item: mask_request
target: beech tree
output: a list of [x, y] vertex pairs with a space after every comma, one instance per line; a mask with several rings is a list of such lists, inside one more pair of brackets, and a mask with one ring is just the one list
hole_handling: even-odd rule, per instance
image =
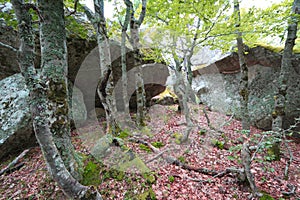
[[182, 137], [182, 141], [186, 141], [193, 126], [189, 116], [188, 99], [194, 99], [191, 89], [192, 79], [192, 65], [191, 58], [201, 45], [205, 45], [209, 41], [211, 32], [215, 29], [217, 23], [224, 19], [224, 14], [230, 4], [225, 0], [215, 0], [202, 2], [188, 1], [181, 1], [151, 1], [148, 6], [149, 10], [148, 15], [148, 20], [151, 25], [153, 44], [162, 50], [163, 54], [170, 58], [172, 58], [167, 61], [169, 65], [173, 65], [172, 69], [174, 69], [175, 77], [174, 91], [178, 98], [179, 102], [179, 106], [185, 116], [187, 124], [187, 128]]
[[[248, 85], [248, 67], [245, 58], [245, 47], [243, 42], [242, 33], [239, 29], [241, 25], [241, 18], [240, 11], [239, 0], [234, 0], [234, 13], [236, 21], [237, 35], [237, 44], [239, 60], [240, 67], [241, 77], [239, 85], [239, 93], [241, 100], [242, 125], [243, 130], [247, 133], [246, 137], [248, 138], [250, 135], [250, 125], [248, 107], [249, 90]], [[255, 196], [259, 195], [257, 189], [253, 175], [251, 172], [251, 154], [249, 148], [249, 141], [245, 138], [244, 138], [242, 150], [241, 154], [241, 158], [244, 169], [245, 177], [245, 181], [249, 184], [252, 191], [252, 195]]]
[[272, 151], [274, 154], [276, 160], [280, 160], [280, 142], [282, 134], [282, 130], [283, 118], [285, 116], [285, 112], [286, 96], [288, 88], [288, 83], [290, 75], [295, 73], [292, 65], [292, 61], [293, 49], [295, 45], [295, 41], [297, 37], [297, 33], [299, 20], [300, 8], [300, 0], [294, 0], [292, 8], [292, 13], [288, 23], [287, 32], [287, 37], [286, 37], [284, 49], [281, 63], [281, 67], [278, 84], [278, 90], [274, 98], [275, 101], [274, 110], [272, 114], [273, 119], [272, 124], [272, 129], [277, 139], [272, 147]]
[[[90, 187], [81, 185], [76, 178], [77, 174], [74, 168], [75, 163], [71, 160], [74, 150], [70, 140], [70, 130], [68, 98], [66, 52], [67, 54], [64, 21], [64, 9], [62, 0], [49, 1], [43, 0], [38, 1], [37, 8], [34, 4], [26, 3], [22, 0], [11, 0], [15, 11], [18, 23], [19, 35], [21, 43], [18, 55], [21, 72], [25, 79], [27, 87], [30, 92], [30, 97], [31, 103], [30, 110], [32, 115], [34, 131], [48, 167], [48, 170], [53, 178], [58, 184], [67, 196], [74, 199], [102, 199], [96, 188], [92, 186]], [[34, 67], [34, 38], [31, 15], [29, 11], [31, 9], [35, 10], [39, 14], [40, 30], [41, 56], [42, 57], [41, 72]]]
[[136, 85], [137, 107], [136, 120], [137, 126], [143, 126], [145, 122], [144, 121], [145, 119], [146, 96], [142, 74], [141, 63], [137, 61], [141, 60], [141, 55], [140, 50], [141, 46], [140, 41], [139, 30], [144, 20], [146, 13], [146, 8], [147, 2], [146, 0], [142, 0], [142, 9], [137, 20], [135, 17], [135, 10], [134, 10], [132, 2], [129, 0], [124, 0], [124, 2], [127, 8], [126, 12], [129, 11], [130, 15], [129, 19], [130, 31], [130, 36], [129, 40], [131, 45], [132, 45], [133, 51], [135, 58], [135, 62], [134, 64], [137, 69], [135, 76]]
[[101, 75], [99, 79], [99, 83], [97, 88], [97, 92], [105, 111], [106, 115], [106, 120], [107, 124], [106, 133], [115, 133], [118, 127], [118, 125], [115, 117], [116, 115], [116, 104], [115, 99], [113, 95], [114, 86], [113, 79], [112, 67], [111, 63], [110, 46], [109, 38], [106, 24], [106, 20], [104, 14], [104, 0], [94, 0], [95, 14], [88, 8], [84, 7], [85, 12], [87, 16], [93, 25], [96, 32], [98, 45], [99, 49], [99, 53], [100, 61], [99, 66], [101, 73]]

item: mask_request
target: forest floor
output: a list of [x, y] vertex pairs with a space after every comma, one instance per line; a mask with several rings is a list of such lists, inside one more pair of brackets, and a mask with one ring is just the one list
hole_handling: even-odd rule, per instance
[[[222, 175], [218, 174], [229, 168], [242, 168], [239, 157], [243, 134], [240, 122], [220, 113], [206, 111], [211, 122], [211, 126], [209, 127], [202, 106], [193, 106], [190, 111], [194, 126], [189, 137], [189, 141], [183, 144], [179, 143], [180, 136], [186, 129], [184, 116], [176, 111], [178, 106], [165, 106], [157, 105], [150, 108], [146, 127], [133, 133], [129, 131], [121, 133], [124, 140], [123, 150], [117, 145], [111, 148], [106, 157], [101, 160], [93, 158], [90, 153], [97, 138], [89, 137], [82, 137], [82, 133], [92, 135], [99, 132], [99, 123], [91, 123], [76, 131], [72, 131], [72, 140], [77, 151], [81, 153], [85, 165], [83, 182], [97, 185], [104, 199], [160, 199], [197, 200], [214, 199], [218, 200], [247, 199], [251, 193], [248, 187], [240, 182], [236, 174], [229, 173]], [[290, 165], [288, 181], [284, 179], [284, 171], [287, 162], [290, 158], [288, 149], [282, 143], [282, 153], [280, 161], [268, 161], [271, 159], [263, 147], [268, 145], [267, 139], [272, 138], [266, 133], [251, 126], [251, 144], [260, 146], [259, 151], [254, 151], [255, 156], [252, 161], [251, 170], [255, 178], [255, 182], [259, 190], [269, 195], [275, 199], [283, 199], [300, 200], [300, 149], [299, 140], [292, 140], [289, 144], [289, 148], [293, 155], [293, 159]], [[39, 147], [32, 148], [19, 162], [23, 164], [20, 169], [0, 176], [0, 199], [67, 199], [57, 185], [50, 177]], [[135, 152], [133, 166], [124, 167], [124, 163], [129, 163], [116, 156], [116, 152], [123, 156], [125, 151]], [[176, 158], [180, 164], [166, 162], [168, 157]], [[289, 192], [294, 188], [296, 190], [289, 196], [284, 196], [283, 192]], [[0, 164], [0, 169], [4, 168], [10, 161]], [[155, 146], [157, 151], [153, 151], [147, 144]], [[147, 142], [143, 144], [134, 142], [138, 140]], [[128, 170], [125, 172], [119, 170], [120, 168]], [[209, 172], [216, 172], [216, 175]]]

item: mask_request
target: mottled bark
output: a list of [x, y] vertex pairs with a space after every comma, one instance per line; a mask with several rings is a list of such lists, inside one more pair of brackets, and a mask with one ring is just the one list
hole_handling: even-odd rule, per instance
[[126, 34], [128, 27], [130, 19], [130, 9], [131, 8], [127, 7], [126, 12], [124, 23], [122, 26], [121, 51], [121, 56], [122, 74], [122, 90], [124, 107], [124, 111], [125, 115], [129, 114], [129, 103], [127, 87], [128, 83], [127, 73], [126, 56]]
[[288, 83], [289, 75], [295, 73], [295, 72], [292, 66], [292, 61], [293, 49], [297, 35], [298, 24], [299, 20], [299, 16], [294, 16], [300, 14], [300, 0], [295, 0], [293, 4], [292, 11], [292, 15], [288, 24], [287, 33], [287, 38], [285, 42], [285, 45], [281, 63], [281, 68], [279, 78], [278, 89], [277, 93], [274, 97], [275, 102], [274, 109], [272, 116], [273, 117], [272, 124], [272, 131], [274, 131], [275, 136], [277, 140], [272, 147], [272, 152], [275, 157], [275, 160], [280, 160], [280, 140], [282, 133], [282, 129], [283, 119], [285, 115], [286, 94], [288, 89]]
[[[59, 80], [54, 74], [61, 72], [65, 72], [60, 76], [66, 76], [64, 67], [62, 70], [55, 71], [55, 70], [50, 73], [51, 69], [46, 67], [47, 72], [43, 71], [42, 74], [38, 73], [37, 72], [34, 67], [34, 37], [31, 20], [31, 15], [23, 0], [12, 0], [11, 2], [15, 10], [18, 22], [19, 35], [21, 43], [18, 55], [18, 59], [21, 71], [25, 79], [26, 85], [30, 92], [30, 109], [32, 116], [35, 134], [40, 146], [48, 167], [48, 169], [53, 178], [63, 190], [66, 195], [73, 199], [102, 199], [100, 195], [94, 187], [89, 187], [81, 185], [72, 175], [65, 166], [66, 162], [63, 161], [61, 153], [54, 142], [53, 123], [57, 120], [61, 120], [64, 131], [69, 131], [65, 124], [69, 124], [64, 120], [67, 120], [68, 113], [64, 113], [65, 115], [53, 111], [55, 105], [51, 99], [54, 95], [55, 91], [51, 83]], [[53, 14], [59, 14], [62, 9], [63, 11], [63, 1], [50, 1], [52, 2], [39, 1], [39, 6], [46, 9], [48, 4], [52, 4], [56, 9], [56, 11], [52, 9]], [[49, 18], [48, 12], [44, 12], [41, 21], [41, 25], [46, 22], [50, 25], [51, 18]], [[60, 59], [66, 59], [63, 57], [54, 57], [51, 58], [57, 62], [60, 67]], [[52, 35], [56, 34], [57, 29], [53, 29]], [[46, 38], [40, 37], [45, 42], [49, 42]], [[50, 48], [47, 44], [43, 48]], [[63, 14], [59, 17], [63, 19]], [[43, 49], [43, 52], [47, 51], [47, 49]], [[53, 67], [54, 67], [56, 63], [52, 63]], [[60, 81], [60, 85], [64, 85]], [[63, 134], [62, 132], [58, 132], [59, 134]], [[54, 49], [58, 51], [61, 49]], [[58, 99], [61, 100], [62, 96]]]
[[40, 25], [41, 64], [42, 71], [41, 74], [43, 80], [47, 80], [46, 84], [48, 88], [46, 95], [49, 112], [49, 120], [50, 124], [49, 128], [53, 136], [54, 142], [64, 162], [66, 167], [75, 178], [80, 178], [80, 174], [78, 172], [78, 168], [79, 168], [75, 153], [74, 148], [71, 142], [70, 131], [69, 109], [68, 98], [69, 93], [67, 85], [67, 55], [66, 40], [64, 18], [63, 2], [57, 0], [52, 2], [44, 1], [38, 1], [39, 10], [42, 18]]
[[[175, 68], [175, 76], [176, 78], [174, 86], [174, 91], [177, 97], [178, 97], [179, 107], [179, 111], [180, 111], [184, 114], [187, 126], [183, 135], [182, 136], [180, 141], [183, 142], [187, 142], [191, 131], [193, 126], [193, 124], [190, 117], [190, 113], [188, 103], [189, 86], [185, 83], [184, 78], [182, 74], [182, 69], [180, 61], [175, 58], [174, 60], [176, 65]], [[173, 55], [175, 55], [175, 52], [173, 52]]]
[[234, 0], [234, 7], [236, 20], [237, 36], [237, 42], [239, 61], [240, 67], [241, 77], [239, 85], [239, 93], [241, 100], [241, 104], [242, 124], [242, 128], [245, 130], [250, 130], [250, 124], [248, 108], [249, 91], [248, 84], [248, 67], [245, 60], [245, 49], [242, 37], [242, 32], [239, 30], [240, 26], [240, 21], [241, 21], [239, 4], [238, 0]]
[[145, 113], [146, 101], [144, 84], [142, 75], [141, 62], [138, 62], [141, 60], [140, 51], [140, 46], [139, 29], [144, 20], [146, 12], [146, 6], [147, 2], [146, 0], [142, 0], [142, 10], [139, 16], [139, 17], [138, 21], [135, 17], [135, 12], [133, 8], [132, 2], [129, 0], [124, 0], [126, 6], [130, 11], [130, 40], [129, 40], [133, 48], [133, 50], [135, 58], [135, 62], [134, 64], [136, 68], [135, 81], [136, 79], [136, 89], [137, 103], [137, 107], [136, 122], [138, 126], [143, 126], [144, 124]]
[[118, 126], [115, 118], [116, 114], [116, 105], [114, 96], [113, 92], [114, 88], [112, 68], [111, 62], [110, 47], [109, 38], [107, 33], [106, 20], [104, 16], [104, 0], [94, 0], [95, 14], [94, 14], [86, 7], [84, 7], [85, 12], [92, 23], [96, 31], [99, 50], [100, 64], [101, 75], [99, 79], [99, 83], [97, 89], [97, 93], [100, 99], [106, 113], [106, 123], [107, 121], [106, 133], [110, 133], [114, 134], [118, 128]]
[[[241, 102], [242, 126], [243, 130], [247, 130], [247, 137], [249, 137], [250, 133], [250, 123], [248, 109], [248, 98], [249, 94], [248, 81], [248, 67], [245, 60], [245, 49], [242, 37], [242, 33], [239, 29], [241, 20], [239, 4], [239, 0], [234, 0], [234, 9], [236, 21], [237, 35], [237, 39], [236, 37], [237, 42], [239, 61], [240, 67], [241, 77], [239, 85], [239, 92], [241, 100]], [[249, 184], [252, 192], [252, 194], [255, 198], [258, 194], [257, 189], [253, 175], [251, 172], [251, 153], [250, 153], [248, 141], [244, 138], [243, 147], [241, 151], [241, 158], [244, 169], [246, 180]]]

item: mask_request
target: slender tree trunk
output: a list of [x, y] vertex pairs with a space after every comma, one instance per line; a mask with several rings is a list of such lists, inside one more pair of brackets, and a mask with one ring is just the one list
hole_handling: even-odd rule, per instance
[[[248, 67], [245, 60], [244, 43], [243, 44], [242, 34], [240, 30], [239, 31], [241, 19], [239, 4], [239, 0], [234, 0], [234, 10], [236, 19], [237, 35], [237, 42], [239, 61], [241, 73], [241, 77], [239, 85], [239, 92], [241, 99], [242, 126], [243, 130], [247, 130], [247, 137], [251, 136], [250, 135], [250, 126], [248, 108], [248, 98], [249, 94], [248, 81]], [[245, 136], [243, 143], [243, 147], [241, 153], [241, 158], [244, 169], [247, 184], [248, 182], [250, 186], [250, 189], [251, 187], [253, 197], [255, 197], [260, 194], [258, 194], [253, 174], [251, 172], [251, 153], [249, 149], [249, 141], [248, 141]]]
[[[33, 120], [33, 124], [36, 137], [38, 141], [47, 164], [49, 172], [62, 189], [67, 196], [74, 199], [95, 199], [100, 200], [102, 199], [96, 188], [81, 185], [71, 174], [65, 166], [65, 163], [62, 159], [61, 154], [54, 142], [55, 140], [53, 136], [52, 128], [55, 116], [60, 118], [64, 124], [66, 119], [67, 121], [68, 113], [64, 116], [53, 111], [53, 102], [48, 100], [48, 96], [53, 97], [52, 93], [56, 93], [55, 88], [51, 87], [51, 81], [57, 81], [55, 76], [43, 76], [36, 71], [34, 67], [34, 37], [31, 20], [31, 15], [29, 12], [30, 7], [34, 7], [34, 5], [29, 4], [25, 4], [23, 0], [11, 0], [18, 20], [19, 36], [21, 42], [18, 57], [21, 71], [25, 79], [27, 87], [30, 92], [30, 108]], [[48, 7], [47, 4], [51, 4], [56, 7], [57, 11], [51, 10], [58, 15], [63, 9], [63, 1], [53, 1], [49, 2], [39, 1], [39, 5], [42, 8]], [[46, 12], [42, 13], [41, 24], [45, 23], [48, 19], [52, 20]], [[51, 73], [61, 73], [60, 76], [66, 76], [65, 69], [59, 70], [55, 71]], [[53, 60], [59, 61], [62, 57], [52, 57]], [[53, 35], [55, 35], [57, 29], [53, 29]], [[41, 38], [46, 42], [47, 38]], [[43, 48], [49, 48], [46, 44]], [[62, 19], [64, 15], [59, 15]], [[66, 95], [64, 99], [68, 99]], [[51, 63], [54, 65], [57, 63]]]
[[[295, 41], [297, 37], [297, 33], [299, 20], [299, 16], [291, 16], [290, 22], [288, 23], [287, 34], [287, 38], [285, 42], [285, 45], [281, 63], [281, 67], [278, 86], [278, 91], [274, 98], [275, 101], [274, 110], [272, 114], [273, 119], [272, 124], [272, 129], [278, 141], [274, 143], [271, 149], [271, 153], [275, 156], [275, 160], [280, 160], [280, 143], [281, 145], [280, 139], [281, 139], [283, 119], [285, 115], [286, 94], [288, 89], [288, 82], [289, 76], [295, 72], [292, 66], [292, 62], [293, 48], [295, 44]], [[293, 4], [292, 14], [300, 15], [300, 0], [295, 0]]]
[[129, 115], [129, 103], [127, 87], [128, 83], [127, 73], [126, 56], [126, 31], [127, 31], [130, 19], [130, 9], [131, 8], [127, 7], [126, 12], [124, 23], [122, 26], [122, 30], [121, 49], [121, 56], [122, 74], [122, 89], [123, 97], [124, 109], [125, 117], [128, 113]]
[[241, 98], [241, 103], [242, 123], [242, 128], [245, 130], [250, 130], [249, 114], [248, 109], [249, 90], [248, 85], [248, 67], [245, 60], [245, 49], [242, 37], [242, 34], [240, 30], [239, 31], [240, 25], [240, 20], [241, 22], [240, 13], [239, 4], [238, 0], [235, 0], [234, 5], [234, 7], [236, 15], [237, 39], [236, 38], [237, 42], [239, 61], [240, 67], [241, 77], [239, 85], [239, 94]]
[[132, 2], [129, 0], [124, 0], [125, 3], [127, 7], [130, 11], [130, 36], [131, 34], [130, 42], [133, 48], [133, 50], [135, 58], [135, 62], [134, 64], [136, 68], [135, 78], [136, 82], [137, 107], [137, 111], [136, 120], [137, 126], [143, 126], [145, 122], [144, 123], [146, 104], [146, 96], [142, 74], [141, 64], [140, 59], [141, 61], [140, 50], [140, 46], [139, 29], [141, 25], [143, 22], [146, 12], [146, 6], [147, 2], [146, 0], [142, 0], [142, 10], [140, 14], [139, 19], [135, 19], [133, 7]]
[[[182, 70], [181, 63], [176, 59], [174, 60], [176, 65], [175, 68], [175, 75], [176, 79], [174, 87], [174, 91], [177, 97], [178, 97], [179, 107], [180, 111], [184, 114], [187, 125], [186, 129], [180, 141], [183, 143], [188, 141], [189, 136], [193, 126], [193, 124], [190, 117], [190, 113], [188, 103], [188, 87], [185, 82], [182, 74]], [[173, 52], [173, 55], [175, 55], [175, 52]]]
[[110, 44], [106, 26], [106, 20], [104, 16], [104, 0], [94, 0], [95, 14], [93, 14], [90, 9], [84, 6], [84, 10], [87, 16], [93, 25], [97, 35], [97, 39], [99, 50], [100, 64], [101, 75], [99, 81], [97, 89], [97, 93], [100, 99], [106, 113], [106, 123], [107, 121], [106, 133], [114, 133], [118, 130], [118, 125], [116, 119], [116, 104], [113, 92], [114, 88], [112, 68], [111, 61], [110, 48]]

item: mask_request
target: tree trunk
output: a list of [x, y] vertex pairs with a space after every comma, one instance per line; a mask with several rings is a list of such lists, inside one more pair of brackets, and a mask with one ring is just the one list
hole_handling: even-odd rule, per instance
[[[35, 5], [25, 4], [23, 0], [11, 0], [18, 20], [19, 36], [21, 42], [18, 57], [21, 71], [26, 81], [26, 85], [30, 92], [30, 110], [32, 115], [34, 131], [47, 164], [49, 172], [68, 197], [75, 199], [102, 199], [96, 188], [84, 186], [79, 183], [66, 168], [65, 164], [71, 162], [64, 162], [61, 156], [61, 153], [54, 142], [55, 140], [53, 136], [53, 123], [55, 123], [57, 117], [63, 125], [63, 130], [68, 132], [68, 112], [60, 113], [53, 111], [57, 105], [52, 103], [51, 99], [54, 95], [56, 88], [50, 83], [58, 81], [55, 74], [58, 73], [65, 78], [66, 74], [66, 68], [60, 68], [62, 63], [61, 59], [65, 59], [65, 57], [56, 57], [56, 55], [49, 55], [55, 62], [51, 63], [53, 68], [48, 67], [42, 70], [50, 70], [47, 72], [37, 73], [34, 67], [34, 36], [29, 9]], [[53, 20], [50, 16], [49, 12], [44, 12], [44, 8], [51, 8], [52, 14], [57, 14], [59, 22], [63, 21], [63, 15], [59, 15], [59, 14], [63, 13], [63, 2], [58, 0], [49, 2], [39, 1], [39, 5], [41, 8], [41, 26], [45, 26], [46, 21], [50, 27], [54, 28], [52, 34], [56, 36], [56, 31], [66, 31], [53, 25], [50, 21]], [[67, 99], [67, 92], [58, 91], [59, 100], [65, 101], [63, 100]], [[41, 35], [41, 42], [50, 42], [47, 37], [47, 33], [46, 34]], [[43, 45], [43, 52], [47, 52], [50, 47], [49, 45]], [[62, 50], [55, 46], [53, 50], [61, 51]], [[57, 63], [58, 68], [56, 71], [54, 67]], [[64, 85], [62, 80], [59, 84]], [[63, 134], [63, 132], [58, 132], [59, 134]], [[49, 72], [53, 69], [52, 74]], [[64, 93], [65, 99], [62, 98]], [[51, 5], [55, 7], [55, 11]], [[68, 103], [66, 103], [66, 107], [68, 107]], [[61, 152], [65, 152], [63, 148]], [[44, 58], [44, 63], [47, 63]]]
[[[278, 86], [278, 91], [274, 98], [275, 101], [274, 110], [272, 114], [273, 119], [272, 122], [272, 129], [278, 141], [275, 141], [271, 149], [271, 154], [275, 155], [275, 160], [280, 160], [280, 143], [281, 145], [280, 139], [281, 139], [283, 119], [285, 115], [286, 94], [288, 89], [287, 83], [288, 84], [289, 75], [295, 73], [295, 72], [292, 66], [292, 62], [293, 48], [295, 44], [295, 41], [297, 37], [297, 29], [299, 20], [299, 16], [291, 16], [290, 22], [288, 24], [287, 33], [287, 38], [285, 42], [285, 45], [281, 63], [281, 67]], [[300, 0], [295, 0], [293, 4], [292, 14], [300, 14]]]
[[[189, 89], [184, 80], [184, 78], [182, 74], [182, 70], [181, 63], [177, 60], [176, 59], [174, 60], [176, 65], [175, 68], [175, 75], [176, 79], [174, 87], [174, 91], [176, 95], [178, 98], [179, 106], [179, 110], [184, 114], [187, 125], [187, 128], [186, 128], [184, 133], [179, 141], [183, 143], [188, 141], [189, 136], [192, 129], [193, 124], [190, 117], [190, 113], [188, 103], [188, 99]], [[176, 52], [173, 52], [173, 56], [174, 54]]]
[[124, 0], [125, 3], [130, 12], [130, 42], [133, 48], [133, 52], [135, 57], [135, 61], [134, 65], [136, 68], [135, 78], [136, 84], [137, 107], [136, 120], [137, 127], [138, 126], [143, 126], [145, 122], [144, 123], [146, 104], [146, 96], [143, 79], [141, 65], [140, 59], [141, 61], [140, 50], [140, 46], [139, 29], [141, 25], [143, 22], [146, 12], [146, 6], [147, 2], [146, 0], [142, 0], [142, 10], [141, 12], [138, 20], [136, 20], [134, 15], [135, 13], [132, 3], [130, 0]]
[[121, 56], [122, 74], [122, 92], [123, 96], [124, 110], [125, 116], [129, 114], [129, 101], [127, 88], [128, 82], [127, 74], [126, 55], [126, 31], [127, 31], [130, 19], [130, 9], [131, 8], [127, 7], [126, 12], [124, 23], [122, 26], [122, 30], [121, 47]]
[[38, 2], [40, 13], [43, 18], [40, 24], [41, 63], [42, 75], [43, 80], [47, 80], [46, 84], [49, 89], [46, 95], [50, 112], [49, 117], [50, 124], [49, 128], [53, 136], [54, 142], [64, 162], [66, 167], [75, 178], [81, 178], [77, 168], [79, 168], [74, 148], [71, 142], [70, 128], [68, 95], [69, 95], [67, 80], [67, 55], [66, 40], [64, 18], [63, 2], [58, 0], [51, 2], [41, 0]]
[[236, 15], [237, 38], [237, 42], [239, 61], [240, 67], [241, 77], [239, 85], [239, 93], [241, 100], [241, 106], [242, 122], [242, 126], [243, 130], [250, 130], [250, 125], [248, 107], [249, 90], [248, 87], [248, 67], [245, 60], [245, 49], [242, 37], [242, 34], [240, 30], [239, 31], [240, 25], [240, 20], [241, 22], [240, 15], [240, 11], [239, 4], [238, 0], [235, 0], [234, 4], [234, 8]]
[[[234, 2], [234, 10], [236, 19], [237, 35], [237, 42], [239, 61], [241, 73], [241, 77], [239, 87], [239, 92], [241, 99], [242, 126], [243, 130], [247, 130], [247, 137], [251, 136], [250, 135], [250, 125], [248, 109], [248, 98], [249, 94], [248, 83], [248, 67], [245, 60], [244, 49], [244, 45], [241, 32], [240, 29], [239, 31], [241, 18], [240, 13], [239, 2], [240, 1], [236, 0]], [[253, 174], [251, 172], [251, 153], [249, 149], [249, 145], [247, 139], [244, 138], [243, 145], [243, 147], [241, 151], [241, 158], [244, 169], [246, 179], [245, 181], [249, 184], [252, 191], [252, 196], [256, 197], [258, 193]]]
[[94, 0], [95, 14], [93, 14], [91, 10], [85, 6], [83, 7], [86, 14], [88, 18], [93, 25], [96, 31], [97, 39], [99, 50], [99, 54], [100, 60], [99, 67], [101, 71], [101, 75], [99, 81], [97, 89], [97, 93], [100, 99], [105, 111], [106, 115], [106, 120], [107, 124], [106, 129], [106, 133], [115, 134], [118, 128], [118, 125], [116, 119], [116, 104], [113, 92], [114, 88], [112, 68], [111, 64], [110, 45], [109, 38], [107, 34], [106, 21], [104, 14], [104, 0]]

